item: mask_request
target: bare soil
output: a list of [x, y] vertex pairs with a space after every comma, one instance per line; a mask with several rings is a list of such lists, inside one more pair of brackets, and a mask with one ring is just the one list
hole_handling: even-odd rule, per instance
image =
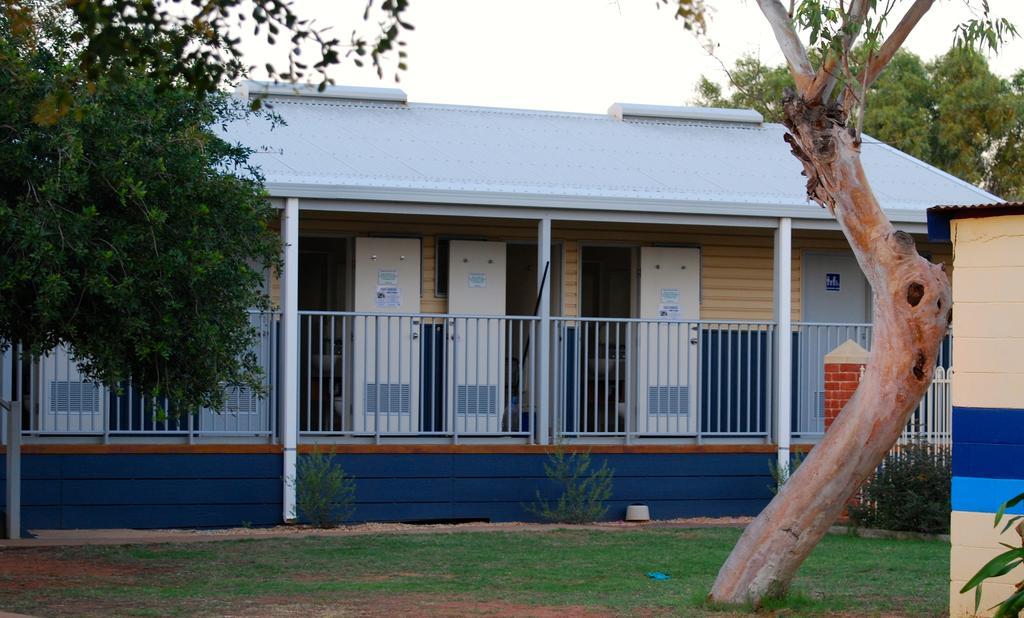
[[89, 581], [121, 582], [125, 585], [131, 585], [134, 580], [134, 570], [130, 568], [93, 561], [63, 559], [38, 552], [0, 552], [0, 591], [19, 591], [63, 587], [77, 587]]

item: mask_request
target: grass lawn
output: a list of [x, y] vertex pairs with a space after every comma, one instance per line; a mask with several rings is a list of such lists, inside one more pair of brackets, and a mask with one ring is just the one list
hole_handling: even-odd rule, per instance
[[[477, 532], [310, 537], [138, 546], [94, 546], [0, 551], [0, 609], [39, 615], [350, 615], [595, 616], [618, 615], [734, 615], [737, 611], [714, 611], [701, 605], [703, 597], [740, 532], [733, 528], [603, 531], [566, 529], [543, 532]], [[780, 615], [945, 615], [948, 602], [948, 543], [936, 541], [863, 539], [828, 535], [801, 569], [791, 595], [767, 614]], [[655, 582], [644, 575], [651, 570], [667, 572], [673, 579]]]

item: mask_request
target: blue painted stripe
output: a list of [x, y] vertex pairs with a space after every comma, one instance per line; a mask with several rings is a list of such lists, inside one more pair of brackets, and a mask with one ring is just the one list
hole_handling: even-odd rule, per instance
[[953, 445], [952, 472], [953, 476], [1005, 479], [1024, 479], [1024, 445], [1016, 444], [987, 444], [958, 442]]
[[996, 408], [983, 408], [955, 406], [953, 412], [952, 438], [954, 443], [1007, 444], [1024, 445], [1024, 409]]
[[[56, 454], [26, 456], [23, 498], [25, 521], [28, 528], [150, 527], [182, 527], [277, 523], [281, 508], [280, 454]], [[335, 459], [356, 482], [356, 508], [353, 521], [392, 521], [453, 519], [530, 520], [536, 518], [524, 509], [540, 492], [543, 499], [555, 500], [561, 490], [545, 477], [545, 454], [366, 454], [338, 454]], [[656, 518], [756, 514], [770, 499], [769, 454], [633, 454], [593, 454], [591, 463], [596, 469], [606, 462], [615, 474], [608, 518], [621, 518], [628, 503], [647, 502]]]
[[[951, 498], [952, 510], [959, 511], [990, 513], [996, 512], [1002, 503], [1024, 492], [1024, 479], [998, 479], [954, 476], [952, 480], [952, 493]], [[1020, 505], [1007, 512], [1024, 514], [1024, 505]]]

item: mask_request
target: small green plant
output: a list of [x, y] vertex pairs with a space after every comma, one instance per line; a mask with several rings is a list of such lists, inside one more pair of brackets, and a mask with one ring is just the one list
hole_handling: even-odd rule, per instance
[[927, 533], [947, 533], [949, 529], [951, 472], [949, 449], [915, 441], [891, 452], [862, 488], [859, 503], [849, 506], [848, 513], [853, 524], [860, 527]]
[[296, 496], [296, 503], [299, 513], [314, 526], [325, 528], [334, 527], [348, 519], [355, 510], [355, 483], [353, 478], [346, 475], [341, 467], [334, 462], [334, 449], [325, 454], [320, 451], [318, 446], [314, 446], [312, 453], [306, 456], [300, 457], [297, 463], [297, 477], [295, 482]]
[[549, 522], [578, 524], [596, 521], [604, 517], [609, 508], [603, 503], [611, 497], [613, 482], [613, 470], [609, 469], [605, 461], [598, 470], [591, 471], [590, 451], [572, 452], [563, 442], [548, 450], [548, 462], [544, 465], [547, 478], [561, 487], [562, 492], [557, 501], [552, 504], [542, 499], [540, 491], [536, 492], [536, 499], [533, 504], [523, 506], [527, 511]]
[[[1024, 563], [1024, 515], [1015, 515], [1007, 520], [1001, 531], [1004, 534], [1012, 525], [1022, 541], [1018, 548], [1005, 543], [999, 543], [1008, 549], [989, 561], [960, 590], [961, 595], [975, 588], [975, 611], [976, 613], [981, 603], [982, 585], [985, 580], [1002, 576]], [[992, 608], [996, 610], [995, 618], [1017, 617], [1024, 608], [1024, 579], [1016, 584], [1014, 593]], [[1002, 504], [995, 515], [993, 527], [998, 527], [1007, 509], [1015, 506], [1024, 501], [1024, 494], [1020, 494]]]
[[774, 494], [778, 493], [782, 486], [789, 480], [799, 467], [806, 457], [806, 454], [801, 452], [793, 452], [790, 457], [790, 463], [788, 468], [784, 468], [780, 466], [774, 461], [769, 461], [769, 471], [773, 480], [773, 484], [769, 486], [769, 490]]
[[251, 529], [252, 527], [252, 522], [248, 520], [243, 520], [239, 523], [241, 523], [241, 527], [244, 529]]

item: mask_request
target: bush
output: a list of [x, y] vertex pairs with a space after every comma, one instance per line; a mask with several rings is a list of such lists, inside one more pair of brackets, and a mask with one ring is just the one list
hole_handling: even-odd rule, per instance
[[949, 533], [951, 466], [948, 448], [929, 445], [923, 442], [914, 442], [889, 453], [874, 475], [866, 482], [861, 491], [860, 503], [849, 507], [848, 511], [852, 522], [858, 526], [891, 530], [912, 531], [927, 533]]
[[562, 487], [562, 493], [557, 502], [553, 504], [543, 500], [538, 490], [534, 504], [524, 506], [527, 511], [549, 522], [577, 524], [594, 522], [604, 517], [609, 508], [603, 503], [611, 497], [614, 472], [608, 468], [606, 461], [598, 470], [590, 472], [591, 463], [589, 451], [573, 454], [563, 443], [555, 446], [549, 451], [545, 471], [548, 479]]
[[300, 515], [315, 526], [323, 528], [333, 527], [348, 519], [355, 510], [355, 483], [352, 477], [346, 475], [340, 466], [333, 461], [334, 455], [333, 449], [326, 454], [322, 453], [317, 446], [309, 456], [300, 457], [297, 463], [296, 496], [296, 504]]
[[792, 476], [803, 462], [807, 455], [801, 452], [793, 452], [790, 457], [790, 463], [788, 469], [780, 467], [776, 461], [770, 461], [768, 465], [773, 482], [768, 488], [773, 494], [777, 494], [781, 488]]

